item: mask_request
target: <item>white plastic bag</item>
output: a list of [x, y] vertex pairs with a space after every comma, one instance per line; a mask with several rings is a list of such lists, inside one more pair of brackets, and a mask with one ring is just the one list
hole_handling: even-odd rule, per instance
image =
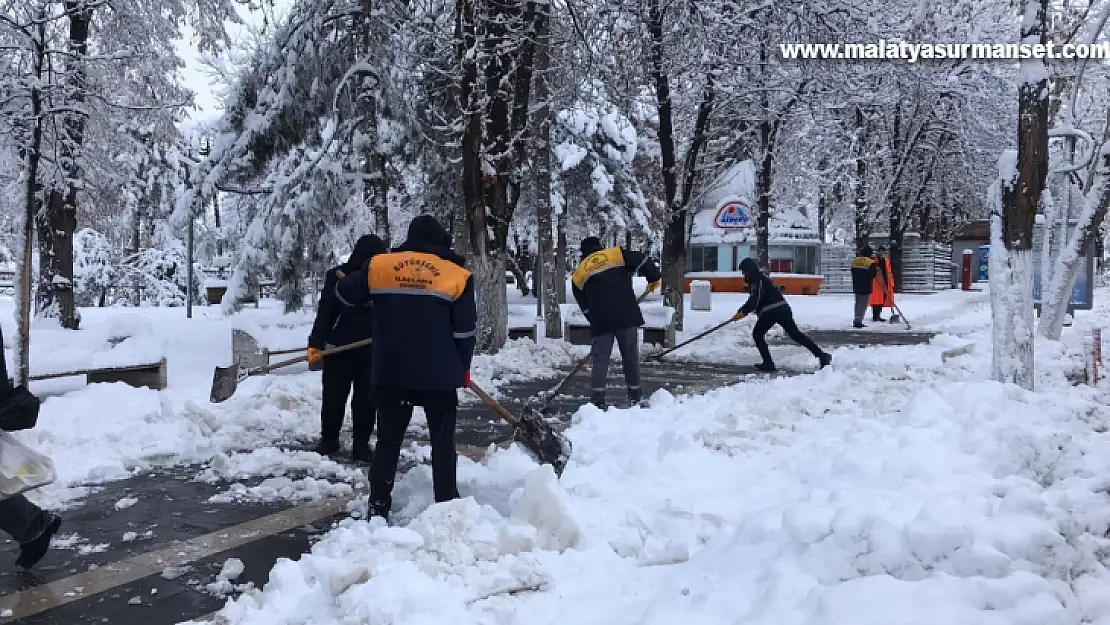
[[24, 445], [8, 432], [0, 431], [0, 498], [7, 498], [53, 483], [56, 478], [55, 468], [50, 458], [35, 451]]

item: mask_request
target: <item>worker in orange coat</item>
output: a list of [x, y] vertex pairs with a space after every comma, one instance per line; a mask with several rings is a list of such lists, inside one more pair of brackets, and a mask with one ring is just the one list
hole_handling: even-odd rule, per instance
[[873, 285], [869, 303], [872, 310], [872, 322], [885, 322], [881, 315], [883, 308], [893, 308], [895, 284], [889, 258], [885, 256], [886, 248], [880, 246], [872, 258], [879, 269], [873, 280]]

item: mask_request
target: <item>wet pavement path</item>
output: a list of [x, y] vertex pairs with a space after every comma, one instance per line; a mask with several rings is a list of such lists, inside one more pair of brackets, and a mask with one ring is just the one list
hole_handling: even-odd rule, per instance
[[[228, 489], [229, 482], [211, 483], [193, 481], [201, 466], [161, 469], [98, 487], [77, 506], [65, 512], [60, 540], [34, 572], [22, 572], [13, 565], [19, 546], [10, 542], [0, 548], [0, 623], [67, 625], [141, 623], [145, 625], [167, 625], [200, 617], [219, 609], [226, 600], [206, 591], [228, 558], [239, 558], [245, 565], [244, 573], [232, 583], [265, 585], [270, 569], [279, 558], [296, 558], [336, 522], [349, 516], [346, 500], [333, 499], [301, 505], [285, 503], [206, 503], [210, 496]], [[675, 394], [694, 394], [733, 384], [760, 374], [751, 365], [721, 365], [667, 360], [641, 365], [645, 397], [662, 387]], [[460, 405], [458, 428], [459, 452], [478, 459], [491, 443], [505, 443], [511, 432], [489, 409], [477, 404]], [[928, 342], [932, 335], [922, 333], [810, 331], [810, 336], [820, 344], [831, 347], [848, 345], [902, 345]], [[564, 394], [553, 402], [553, 423], [566, 422], [589, 395], [588, 371], [582, 371], [572, 380]], [[550, 389], [559, 380], [547, 379], [514, 384], [503, 389], [505, 406], [516, 412], [523, 402]], [[620, 407], [627, 402], [618, 364], [610, 371], [609, 402]], [[134, 505], [117, 510], [116, 503], [125, 498], [138, 499]], [[811, 369], [782, 371], [777, 376], [810, 373]], [[290, 447], [304, 448], [308, 441], [291, 441]], [[249, 487], [261, 481], [262, 477], [243, 482]]]

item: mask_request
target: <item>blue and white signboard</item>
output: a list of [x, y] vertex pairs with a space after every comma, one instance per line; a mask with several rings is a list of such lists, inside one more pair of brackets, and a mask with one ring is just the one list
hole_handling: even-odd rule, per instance
[[977, 281], [981, 282], [985, 282], [989, 280], [989, 255], [990, 245], [981, 245], [978, 250], [978, 258]]
[[714, 218], [713, 226], [723, 230], [745, 230], [754, 228], [755, 224], [750, 206], [745, 200], [735, 197], [727, 199], [721, 203]]
[[[1093, 250], [1088, 250], [1082, 261], [1071, 290], [1069, 309], [1076, 310], [1089, 310], [1093, 308], [1093, 291], [1094, 259]], [[1042, 275], [1041, 266], [1044, 229], [1042, 223], [1035, 225], [1033, 245], [1033, 296], [1035, 306], [1039, 308], [1041, 304]], [[1069, 224], [1067, 235], [1069, 239], [1074, 236], [1076, 223]]]

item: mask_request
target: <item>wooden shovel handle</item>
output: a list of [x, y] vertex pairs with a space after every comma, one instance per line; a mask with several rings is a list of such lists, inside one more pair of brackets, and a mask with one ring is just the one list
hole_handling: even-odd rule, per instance
[[668, 354], [673, 352], [710, 334], [717, 331], [734, 322], [734, 317], [729, 319], [700, 333], [697, 335], [671, 348], [655, 354], [650, 357], [651, 360], [657, 360]]
[[[307, 360], [307, 353], [300, 356], [266, 365], [258, 368], [252, 371], [250, 375], [267, 373], [273, 370], [302, 362]], [[373, 338], [368, 338], [348, 344], [328, 349], [323, 350], [320, 355], [324, 357], [367, 346], [372, 344]]]
[[503, 406], [476, 384], [471, 382], [469, 389], [500, 416], [511, 425], [515, 427], [519, 427], [519, 420], [514, 416]]

